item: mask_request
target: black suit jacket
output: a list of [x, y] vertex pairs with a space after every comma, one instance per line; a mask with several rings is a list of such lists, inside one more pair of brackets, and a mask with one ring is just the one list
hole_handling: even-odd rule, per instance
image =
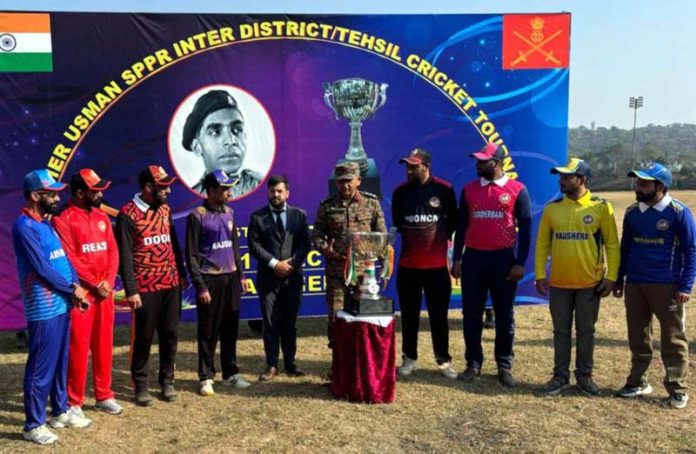
[[310, 232], [306, 212], [299, 208], [287, 205], [287, 216], [285, 230], [285, 234], [281, 236], [276, 226], [275, 218], [269, 206], [263, 208], [252, 213], [248, 228], [248, 243], [250, 254], [258, 261], [257, 285], [259, 292], [266, 293], [284, 280], [276, 276], [273, 269], [268, 266], [271, 259], [283, 260], [291, 258], [294, 270], [290, 277], [299, 277], [301, 283], [302, 264], [310, 248]]

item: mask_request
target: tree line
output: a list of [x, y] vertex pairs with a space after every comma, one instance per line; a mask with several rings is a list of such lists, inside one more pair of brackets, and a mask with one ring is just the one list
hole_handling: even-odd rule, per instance
[[629, 129], [597, 127], [588, 128], [583, 126], [569, 129], [568, 155], [579, 157], [589, 162], [593, 171], [591, 186], [596, 190], [627, 190], [629, 183], [626, 178], [626, 174], [630, 169], [652, 161], [657, 161], [668, 166], [673, 173], [674, 179], [673, 189], [696, 189], [696, 124], [682, 124], [678, 123], [665, 126], [649, 125], [637, 128], [635, 132], [635, 152], [633, 146], [632, 137], [633, 131]]

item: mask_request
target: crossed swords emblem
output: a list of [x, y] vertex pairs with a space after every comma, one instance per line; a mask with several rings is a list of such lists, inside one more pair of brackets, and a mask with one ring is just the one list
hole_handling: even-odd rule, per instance
[[534, 30], [529, 38], [526, 37], [517, 31], [513, 31], [513, 34], [525, 43], [531, 47], [525, 51], [518, 51], [518, 57], [510, 63], [513, 67], [522, 62], [526, 62], [528, 57], [536, 53], [541, 54], [546, 60], [551, 62], [558, 66], [561, 66], [561, 61], [553, 55], [553, 51], [548, 51], [542, 47], [560, 35], [564, 31], [561, 29], [556, 31], [556, 32], [545, 38], [544, 37], [542, 32], [544, 24], [542, 18], [535, 18], [530, 22], [533, 29]]

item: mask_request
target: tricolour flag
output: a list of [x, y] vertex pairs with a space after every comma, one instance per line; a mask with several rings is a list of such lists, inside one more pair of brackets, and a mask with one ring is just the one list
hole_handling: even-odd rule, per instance
[[0, 72], [51, 72], [53, 68], [50, 26], [50, 15], [43, 13], [0, 13]]

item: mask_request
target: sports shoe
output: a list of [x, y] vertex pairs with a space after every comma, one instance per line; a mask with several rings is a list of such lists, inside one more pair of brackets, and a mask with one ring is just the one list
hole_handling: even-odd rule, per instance
[[92, 424], [91, 420], [85, 417], [81, 417], [73, 412], [69, 410], [55, 417], [50, 418], [49, 424], [52, 428], [56, 429], [65, 428], [83, 428], [88, 427]]
[[80, 418], [86, 418], [81, 408], [81, 406], [71, 406], [73, 407], [69, 407], [68, 412], [69, 412], [75, 415]]
[[207, 379], [200, 382], [199, 394], [206, 397], [214, 395], [213, 382], [213, 380]]
[[641, 386], [631, 386], [627, 384], [622, 388], [615, 393], [617, 397], [627, 398], [631, 398], [648, 395], [652, 393], [653, 389], [651, 385], [647, 383]]
[[570, 387], [569, 380], [559, 376], [554, 375], [549, 382], [548, 381], [543, 390], [544, 394], [550, 396], [554, 396], [560, 394], [564, 390]]
[[590, 397], [597, 396], [600, 394], [600, 390], [590, 375], [585, 376], [577, 376], [576, 381], [577, 387], [581, 392]]
[[136, 388], [134, 399], [137, 406], [150, 406], [153, 400], [151, 396], [147, 387], [143, 387], [139, 388]]
[[498, 372], [498, 381], [503, 387], [508, 388], [514, 388], [516, 385], [516, 383], [510, 369], [500, 368]]
[[227, 386], [231, 386], [237, 389], [243, 389], [247, 388], [252, 385], [243, 378], [241, 374], [238, 373], [227, 378], [223, 380], [222, 383]]
[[105, 400], [97, 401], [95, 407], [97, 410], [102, 411], [110, 415], [118, 415], [123, 412], [123, 408], [118, 404], [114, 398], [110, 398]]
[[47, 445], [52, 444], [60, 438], [49, 430], [45, 425], [41, 425], [31, 430], [22, 432], [22, 435], [25, 440], [30, 441], [42, 445]]
[[688, 402], [689, 398], [687, 393], [679, 392], [672, 392], [667, 399], [667, 404], [673, 408], [678, 409], [682, 409], [686, 407]]
[[441, 374], [445, 377], [452, 380], [456, 380], [458, 375], [456, 371], [452, 368], [452, 366], [451, 362], [446, 362], [437, 366]]
[[162, 385], [161, 386], [161, 396], [164, 401], [168, 402], [172, 402], [176, 401], [177, 397], [177, 393], [172, 383], [167, 383]]
[[398, 375], [403, 376], [410, 376], [417, 368], [417, 360], [411, 359], [405, 356], [404, 355], [401, 367], [397, 367], [397, 371]]
[[478, 379], [480, 376], [480, 369], [471, 366], [467, 366], [465, 370], [457, 376], [457, 379], [464, 382], [471, 382]]

